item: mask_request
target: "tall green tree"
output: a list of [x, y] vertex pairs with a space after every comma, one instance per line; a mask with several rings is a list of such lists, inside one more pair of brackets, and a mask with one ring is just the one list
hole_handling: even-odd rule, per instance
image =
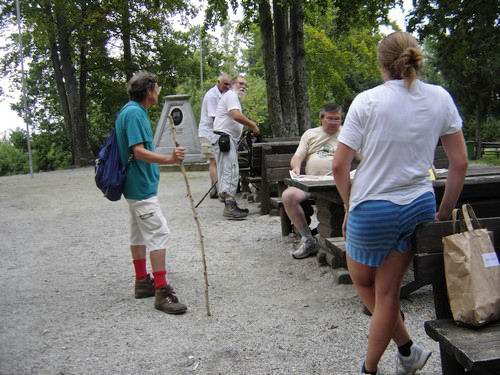
[[425, 0], [416, 2], [409, 24], [410, 31], [417, 31], [422, 40], [428, 39], [432, 45], [435, 55], [433, 62], [448, 85], [452, 93], [458, 101], [466, 117], [475, 117], [475, 135], [477, 158], [481, 153], [481, 128], [486, 122], [489, 115], [500, 112], [500, 48], [500, 3], [495, 0], [471, 1], [463, 0], [445, 1], [447, 2]]
[[[25, 0], [21, 5], [25, 47], [25, 54], [30, 62], [27, 73], [28, 83], [28, 98], [30, 121], [39, 132], [54, 133], [58, 128], [63, 130], [65, 137], [60, 138], [71, 151], [73, 164], [86, 165], [114, 121], [114, 115], [126, 99], [125, 82], [138, 69], [148, 69], [158, 74], [166, 91], [173, 92], [181, 77], [193, 74], [194, 39], [190, 34], [173, 32], [171, 24], [171, 15], [180, 13], [192, 15], [193, 11], [187, 0], [174, 0], [167, 2], [152, 0], [107, 0], [103, 1], [91, 0]], [[4, 66], [3, 75], [11, 77], [19, 89], [19, 76], [16, 70], [18, 62], [16, 35], [14, 34], [0, 63]], [[7, 26], [15, 21], [15, 2], [0, 0], [0, 25]], [[21, 110], [21, 106], [17, 104], [16, 109]]]
[[[335, 39], [334, 44], [353, 29], [364, 29], [373, 34], [381, 23], [387, 23], [387, 11], [396, 4], [402, 3], [400, 0], [370, 0], [366, 1], [356, 0], [346, 0], [305, 2], [297, 0], [263, 0], [255, 1], [243, 0], [239, 3], [235, 0], [228, 1], [210, 0], [205, 19], [208, 26], [227, 21], [229, 5], [234, 9], [238, 4], [243, 7], [245, 15], [242, 25], [248, 27], [249, 23], [259, 25], [268, 105], [268, 115], [274, 134], [278, 136], [299, 135], [310, 126], [308, 87], [312, 85], [308, 75], [313, 71], [306, 65], [314, 61], [308, 57], [307, 38], [307, 26], [318, 27], [325, 38]], [[317, 61], [317, 66], [321, 69], [319, 65], [338, 64], [335, 60]], [[310, 44], [310, 48], [315, 48]]]

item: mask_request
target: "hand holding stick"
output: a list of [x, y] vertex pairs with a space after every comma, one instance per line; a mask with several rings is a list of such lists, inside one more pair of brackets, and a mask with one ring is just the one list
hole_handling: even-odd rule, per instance
[[[209, 304], [208, 285], [209, 287], [208, 281], [207, 268], [204, 247], [204, 238], [202, 232], [201, 226], [197, 212], [194, 203], [189, 183], [186, 172], [185, 167], [182, 161], [179, 161], [181, 172], [184, 178], [185, 183], [188, 197], [190, 202], [192, 213], [197, 226], [200, 242], [200, 246], [202, 258], [204, 276], [205, 286], [205, 297], [207, 316], [211, 316], [210, 308]], [[168, 117], [173, 141], [176, 147], [179, 147], [176, 137], [176, 131], [173, 120], [170, 115]]]

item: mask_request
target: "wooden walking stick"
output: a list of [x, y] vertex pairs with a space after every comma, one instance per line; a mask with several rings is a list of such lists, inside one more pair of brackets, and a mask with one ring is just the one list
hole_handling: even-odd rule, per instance
[[[200, 242], [200, 246], [202, 258], [204, 278], [205, 284], [205, 297], [207, 316], [211, 316], [209, 301], [208, 287], [209, 285], [208, 280], [207, 269], [204, 246], [204, 238], [202, 232], [200, 221], [198, 215], [193, 199], [185, 167], [182, 161], [180, 163], [180, 169], [184, 179], [186, 187], [187, 193], [191, 207], [192, 213], [197, 226]], [[176, 147], [180, 147], [176, 137], [176, 131], [172, 117], [169, 114], [168, 118], [172, 136], [173, 141]]]

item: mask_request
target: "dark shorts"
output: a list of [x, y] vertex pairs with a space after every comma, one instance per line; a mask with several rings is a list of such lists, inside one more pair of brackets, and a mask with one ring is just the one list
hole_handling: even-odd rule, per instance
[[389, 251], [394, 250], [400, 252], [404, 252], [410, 249], [410, 238], [414, 231], [417, 224], [434, 220], [436, 209], [435, 196], [429, 192], [420, 196], [410, 203], [405, 205], [398, 205], [389, 201], [377, 200], [365, 201], [356, 206], [349, 214], [346, 233], [346, 249], [349, 256], [357, 262], [373, 267], [379, 267], [383, 262]]

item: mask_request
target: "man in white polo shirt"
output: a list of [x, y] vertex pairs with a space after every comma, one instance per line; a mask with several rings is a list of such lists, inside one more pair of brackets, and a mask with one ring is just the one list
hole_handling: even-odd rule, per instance
[[[199, 136], [203, 154], [209, 162], [209, 173], [211, 181], [211, 185], [215, 184], [217, 180], [217, 169], [215, 157], [212, 145], [216, 139], [213, 132], [213, 124], [217, 105], [223, 93], [227, 92], [231, 86], [231, 79], [227, 73], [221, 73], [215, 86], [208, 90], [204, 96], [202, 103], [198, 133]], [[217, 189], [215, 186], [210, 193], [210, 198], [217, 198]]]
[[245, 116], [242, 113], [239, 97], [245, 94], [246, 84], [246, 79], [241, 75], [233, 80], [231, 89], [222, 95], [217, 107], [214, 123], [214, 132], [217, 138], [213, 145], [216, 154], [218, 181], [218, 189], [219, 197], [225, 202], [225, 206], [223, 216], [229, 219], [236, 220], [240, 220], [248, 217], [248, 210], [241, 209], [237, 206], [235, 198], [239, 181], [239, 171], [237, 151], [238, 144], [244, 126], [248, 127], [255, 135], [259, 135], [259, 129], [256, 123]]

